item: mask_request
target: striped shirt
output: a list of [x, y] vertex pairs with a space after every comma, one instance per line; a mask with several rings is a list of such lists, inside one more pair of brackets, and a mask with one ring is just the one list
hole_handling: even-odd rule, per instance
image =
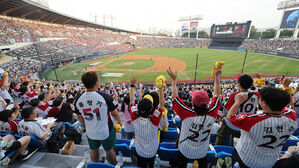
[[235, 115], [231, 117], [232, 124], [241, 129], [241, 136], [235, 148], [244, 164], [249, 167], [269, 168], [273, 166], [279, 157], [279, 155], [283, 145], [297, 127], [296, 114], [293, 110], [289, 109], [284, 109], [282, 117], [271, 117], [270, 115], [263, 113], [250, 115], [252, 114]]
[[88, 137], [89, 138], [95, 140], [104, 140], [108, 138], [113, 127], [113, 123], [109, 112], [111, 112], [115, 110], [117, 106], [113, 104], [113, 100], [111, 96], [107, 94], [94, 91], [92, 92], [86, 92], [82, 94], [79, 98], [76, 103], [76, 108], [75, 113], [76, 113], [83, 116], [86, 128], [86, 133]]
[[151, 118], [144, 118], [137, 115], [138, 111], [137, 106], [135, 105], [130, 105], [129, 108], [134, 127], [135, 131], [135, 145], [136, 151], [138, 155], [144, 158], [150, 158], [154, 157], [157, 152], [159, 147], [158, 134], [158, 128], [162, 115], [162, 109], [158, 109], [156, 110]]
[[208, 151], [209, 143], [210, 136], [211, 130], [216, 119], [218, 111], [221, 105], [219, 97], [213, 97], [209, 109], [208, 113], [204, 116], [199, 115], [189, 107], [184, 104], [182, 100], [177, 96], [173, 102], [173, 107], [174, 111], [178, 114], [182, 121], [181, 131], [179, 141], [179, 149], [182, 154], [189, 159], [199, 159], [205, 157]]

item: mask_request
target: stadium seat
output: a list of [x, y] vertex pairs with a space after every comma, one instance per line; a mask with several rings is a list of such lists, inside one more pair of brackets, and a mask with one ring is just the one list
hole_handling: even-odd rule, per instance
[[[28, 146], [32, 148], [41, 148], [45, 146], [39, 141], [39, 140], [36, 136], [32, 135], [30, 135], [31, 139], [31, 140]], [[17, 134], [13, 134], [16, 139], [22, 138], [23, 136]]]
[[175, 120], [175, 125], [178, 129], [179, 127], [180, 129], [182, 122], [180, 119], [179, 121]]
[[125, 144], [130, 145], [131, 141], [132, 140], [122, 139], [116, 139], [116, 144]]
[[130, 146], [124, 143], [121, 144], [115, 144], [114, 147], [115, 153], [118, 154], [120, 150], [122, 154], [124, 157], [129, 157], [131, 152], [130, 153], [129, 147]]
[[117, 155], [120, 150], [122, 154], [125, 157], [129, 157], [131, 154], [130, 148], [129, 146], [131, 141], [130, 140], [122, 139], [118, 139], [117, 138], [116, 143], [114, 147], [114, 149]]
[[88, 163], [87, 168], [115, 168], [115, 166], [110, 164], [104, 163]]
[[299, 126], [292, 135], [297, 136], [299, 136]]
[[299, 141], [298, 139], [289, 139], [283, 144], [282, 151], [286, 151], [287, 150], [289, 146], [296, 146]]
[[174, 117], [173, 114], [167, 114], [167, 116], [168, 120], [174, 119], [172, 118]]
[[162, 136], [161, 138], [162, 142], [175, 142], [177, 139], [179, 133], [177, 129], [171, 129], [166, 132], [163, 132]]
[[180, 149], [176, 148], [176, 144], [174, 143], [162, 143], [160, 144], [159, 153], [158, 151], [160, 159], [166, 161], [176, 160], [179, 152], [179, 150]]
[[65, 128], [66, 129], [73, 127], [72, 126], [72, 124], [68, 122], [64, 122]]
[[230, 146], [218, 145], [214, 145], [216, 146], [213, 146], [217, 154], [217, 158], [221, 158], [224, 157], [222, 158], [229, 156], [227, 157], [232, 157], [232, 155], [234, 148]]
[[175, 128], [176, 127], [175, 124], [175, 120], [174, 119], [170, 119], [168, 120], [169, 126], [167, 127], [171, 127]]

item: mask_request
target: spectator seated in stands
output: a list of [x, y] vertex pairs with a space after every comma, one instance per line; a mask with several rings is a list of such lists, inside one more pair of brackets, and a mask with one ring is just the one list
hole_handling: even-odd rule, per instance
[[45, 143], [46, 143], [49, 138], [51, 137], [53, 132], [63, 134], [64, 132], [64, 126], [57, 123], [50, 123], [44, 126], [42, 125], [36, 120], [35, 119], [37, 116], [37, 112], [33, 107], [29, 107], [22, 110], [21, 114], [24, 119], [20, 122], [19, 123], [20, 128], [18, 131], [20, 135], [34, 135], [39, 138], [39, 139]]
[[19, 113], [19, 107], [16, 103], [15, 105], [10, 105], [4, 110], [0, 112], [0, 132], [7, 133], [13, 133], [18, 134], [18, 124], [19, 122], [15, 120], [18, 117]]
[[58, 97], [53, 101], [53, 105], [51, 106], [53, 106], [49, 111], [47, 115], [47, 117], [51, 117], [58, 118], [58, 117], [60, 113], [60, 109], [63, 103], [64, 99], [62, 97]]

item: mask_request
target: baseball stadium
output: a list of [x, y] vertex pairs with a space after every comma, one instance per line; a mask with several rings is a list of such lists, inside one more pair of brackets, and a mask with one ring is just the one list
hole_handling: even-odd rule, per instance
[[221, 2], [217, 0], [197, 2], [186, 1], [190, 6], [184, 10], [179, 0], [151, 1], [142, 0], [101, 2], [94, 0], [81, 1], [77, 0], [0, 0], [0, 168], [67, 168], [161, 168], [171, 167], [186, 168], [249, 168], [299, 168], [299, 79], [299, 0], [250, 0]]

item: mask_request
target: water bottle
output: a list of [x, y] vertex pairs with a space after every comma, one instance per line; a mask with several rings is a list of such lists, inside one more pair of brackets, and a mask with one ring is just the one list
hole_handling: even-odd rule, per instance
[[193, 163], [193, 164], [192, 168], [199, 168], [198, 161], [196, 159]]
[[80, 129], [80, 123], [81, 122], [77, 121], [71, 126], [80, 133], [82, 133]]
[[240, 168], [240, 166], [238, 162], [236, 162], [233, 166], [233, 168]]
[[159, 154], [156, 154], [154, 162], [154, 168], [160, 168], [160, 159], [158, 155]]
[[117, 166], [122, 167], [123, 165], [124, 160], [123, 162], [123, 156], [121, 151], [119, 151], [117, 157]]
[[87, 148], [84, 149], [84, 153], [85, 167], [87, 168], [87, 166], [89, 159], [89, 152]]

